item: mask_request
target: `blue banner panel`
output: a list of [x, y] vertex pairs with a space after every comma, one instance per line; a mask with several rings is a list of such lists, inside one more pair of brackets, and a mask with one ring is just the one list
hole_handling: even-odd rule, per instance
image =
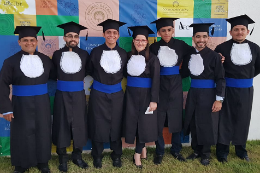
[[104, 44], [105, 40], [105, 38], [103, 37], [88, 37], [87, 41], [86, 38], [87, 37], [80, 37], [80, 48], [84, 50], [88, 51], [89, 55], [91, 53], [92, 49], [103, 44]]
[[1, 117], [0, 120], [0, 137], [10, 137], [10, 123], [8, 121]]
[[78, 4], [78, 0], [57, 0], [58, 15], [65, 16], [78, 16], [79, 14]]
[[129, 33], [128, 32], [127, 27], [131, 26], [142, 25], [148, 25], [156, 34], [156, 28], [155, 24], [149, 24], [153, 21], [157, 19], [157, 0], [145, 0], [139, 1], [141, 0], [134, 0], [128, 1], [118, 0], [120, 1], [119, 6], [120, 21], [127, 23], [127, 24], [121, 27], [120, 28], [120, 37], [129, 37]]

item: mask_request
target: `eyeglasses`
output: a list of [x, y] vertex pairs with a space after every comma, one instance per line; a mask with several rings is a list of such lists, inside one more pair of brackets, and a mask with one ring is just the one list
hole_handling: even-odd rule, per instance
[[66, 36], [63, 37], [66, 37], [70, 39], [75, 38], [75, 39], [79, 39], [79, 35], [74, 35], [74, 36], [70, 34]]
[[147, 43], [148, 40], [141, 39], [143, 40], [138, 39], [134, 39], [134, 42], [139, 43]]

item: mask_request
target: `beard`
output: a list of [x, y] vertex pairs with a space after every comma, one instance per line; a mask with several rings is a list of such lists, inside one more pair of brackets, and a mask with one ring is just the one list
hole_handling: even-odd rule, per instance
[[[73, 48], [77, 46], [79, 44], [77, 42], [73, 41], [68, 41], [70, 42], [66, 42], [66, 44], [69, 48]], [[77, 44], [72, 44], [75, 43]]]
[[[197, 46], [195, 47], [202, 48], [206, 47], [207, 43], [206, 42], [199, 42], [195, 44]], [[202, 43], [202, 45], [200, 44]]]

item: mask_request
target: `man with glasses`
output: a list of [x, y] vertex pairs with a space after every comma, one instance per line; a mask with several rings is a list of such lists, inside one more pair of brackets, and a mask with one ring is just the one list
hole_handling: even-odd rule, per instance
[[52, 60], [54, 64], [57, 75], [57, 90], [55, 95], [53, 119], [53, 142], [57, 147], [56, 151], [59, 156], [59, 170], [67, 173], [67, 168], [68, 156], [65, 148], [71, 146], [71, 140], [73, 140], [73, 146], [72, 159], [73, 163], [77, 165], [81, 168], [87, 169], [88, 165], [82, 159], [81, 153], [84, 145], [86, 145], [87, 139], [86, 96], [85, 98], [84, 84], [83, 80], [86, 75], [86, 67], [89, 56], [88, 52], [79, 48], [78, 46], [79, 42], [79, 31], [87, 28], [74, 22], [69, 22], [64, 24], [58, 25], [58, 27], [64, 29], [64, 36], [63, 38], [66, 43], [64, 47], [59, 50], [55, 51], [53, 55]]

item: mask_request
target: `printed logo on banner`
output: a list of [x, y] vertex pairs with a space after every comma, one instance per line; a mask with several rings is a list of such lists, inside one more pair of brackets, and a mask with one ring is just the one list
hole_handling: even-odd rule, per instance
[[28, 14], [35, 15], [36, 13], [35, 5], [35, 1], [33, 0], [1, 0], [0, 3], [0, 13], [11, 14]]
[[50, 57], [52, 57], [54, 52], [55, 51], [59, 49], [59, 40], [58, 36], [45, 36], [45, 40], [44, 42], [42, 36], [38, 36], [38, 51], [45, 54], [46, 55]]
[[210, 34], [211, 37], [226, 37], [227, 35], [227, 23], [225, 19], [208, 18], [194, 18], [194, 23], [215, 23], [209, 28], [210, 32], [214, 26], [214, 34], [213, 36]]
[[212, 0], [211, 13], [211, 17], [214, 18], [227, 18], [228, 16], [228, 0]]
[[15, 26], [36, 26], [36, 16], [34, 15], [28, 15], [18, 14], [14, 14], [14, 22]]
[[[180, 18], [182, 19], [175, 20], [175, 37], [192, 37], [193, 29], [194, 28], [188, 27], [193, 23], [193, 19], [191, 18]], [[181, 27], [183, 26], [183, 28]], [[181, 25], [182, 23], [182, 26]]]
[[90, 28], [91, 27], [94, 30], [98, 31], [102, 31], [102, 27], [96, 25], [106, 20], [107, 19], [112, 19], [113, 17], [113, 13], [112, 8], [105, 3], [103, 2], [97, 2], [88, 6], [88, 7], [85, 12], [85, 18], [86, 22]]
[[56, 1], [52, 0], [36, 0], [36, 14], [39, 15], [56, 15], [58, 14], [57, 7], [57, 1], [55, 0]]
[[[155, 0], [142, 0], [144, 1], [136, 0], [131, 0], [133, 1], [129, 1], [122, 3], [119, 4], [120, 21], [127, 23], [127, 24], [121, 27], [120, 28], [120, 36], [123, 37], [129, 37], [128, 29], [127, 28], [128, 26], [147, 25], [156, 33], [156, 25], [154, 24], [149, 24], [153, 21], [157, 19], [157, 12], [156, 14], [157, 8], [157, 1]], [[146, 10], [149, 9], [151, 10]]]
[[88, 0], [90, 1], [79, 0], [79, 24], [80, 24], [89, 28], [88, 30], [84, 30], [80, 32], [80, 36], [85, 36], [88, 31], [88, 36], [93, 37], [101, 37], [103, 32], [102, 33], [103, 27], [96, 25], [108, 19], [120, 20], [119, 19], [119, 1], [117, 0], [109, 0], [111, 1], [103, 0]]
[[0, 35], [13, 35], [14, 31], [14, 15], [12, 14], [0, 14]]
[[194, 6], [194, 0], [158, 0], [157, 3], [157, 7], [158, 11], [157, 12], [157, 16], [158, 18], [165, 17], [170, 17], [187, 18], [193, 18]]

